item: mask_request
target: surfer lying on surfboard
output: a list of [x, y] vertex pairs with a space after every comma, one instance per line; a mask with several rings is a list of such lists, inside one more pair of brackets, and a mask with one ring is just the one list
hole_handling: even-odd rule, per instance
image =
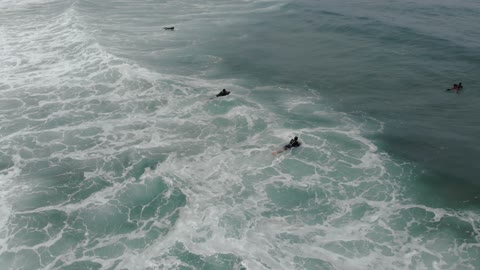
[[223, 89], [223, 90], [219, 92], [216, 96], [217, 97], [226, 96], [230, 94], [230, 91], [226, 91], [226, 89]]
[[455, 84], [454, 83], [453, 88], [450, 88], [445, 91], [455, 90], [456, 94], [457, 92], [458, 94], [459, 90], [463, 89], [462, 83], [460, 82], [459, 84]]
[[296, 135], [294, 138], [290, 140], [290, 142], [281, 149], [273, 152], [272, 154], [275, 155], [283, 152], [295, 147], [299, 147], [301, 144], [302, 143], [298, 141], [298, 137]]
[[230, 91], [226, 91], [226, 89], [224, 89], [221, 91], [214, 97], [209, 98], [209, 100], [211, 100], [218, 97], [226, 96], [230, 94]]

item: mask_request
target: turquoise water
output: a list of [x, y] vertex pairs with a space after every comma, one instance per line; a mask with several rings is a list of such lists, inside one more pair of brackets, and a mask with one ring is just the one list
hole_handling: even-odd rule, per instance
[[[478, 177], [480, 152], [476, 137], [480, 132], [478, 121], [480, 58], [479, 4], [474, 1], [301, 1], [69, 1], [0, 1], [0, 269], [480, 269], [480, 197]], [[297, 135], [303, 147], [273, 157], [271, 153]], [[460, 80], [466, 87], [459, 95], [443, 91]], [[227, 98], [211, 99], [223, 87], [233, 92]], [[175, 26], [175, 31], [163, 31], [165, 26]]]

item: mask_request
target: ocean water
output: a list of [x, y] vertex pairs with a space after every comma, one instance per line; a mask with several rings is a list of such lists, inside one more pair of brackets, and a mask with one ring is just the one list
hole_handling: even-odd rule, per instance
[[[398, 0], [304, 0], [296, 1], [246, 0], [242, 1], [210, 0], [190, 1], [146, 0], [130, 1], [94, 0], [0, 0], [0, 269], [313, 269], [480, 269], [480, 183], [479, 178], [480, 90], [480, 3], [475, 0], [402, 1]], [[271, 153], [297, 135], [303, 146], [273, 157]], [[458, 95], [444, 90], [462, 80], [465, 89]], [[210, 99], [224, 87], [233, 93], [224, 98]], [[174, 26], [176, 31], [163, 31], [166, 26]]]

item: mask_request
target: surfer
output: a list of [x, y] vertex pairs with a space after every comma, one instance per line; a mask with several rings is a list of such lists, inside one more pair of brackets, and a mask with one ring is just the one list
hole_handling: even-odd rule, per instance
[[298, 137], [296, 135], [294, 138], [290, 140], [290, 141], [286, 146], [285, 144], [281, 150], [274, 151], [272, 154], [275, 155], [283, 152], [288, 150], [292, 148], [299, 147], [301, 144], [302, 143], [298, 141]]
[[446, 89], [446, 91], [454, 90], [458, 90], [458, 84], [454, 84], [452, 88]]
[[293, 147], [298, 147], [302, 144], [299, 142], [298, 143], [298, 138], [296, 135], [294, 138], [290, 140], [289, 144], [285, 145], [283, 148], [283, 150], [287, 150]]
[[223, 89], [223, 90], [219, 92], [216, 96], [217, 97], [226, 96], [230, 94], [230, 91], [226, 91], [226, 89]]
[[463, 86], [461, 82], [458, 84], [454, 84], [452, 88], [446, 89], [446, 91], [454, 90], [457, 93], [459, 93], [459, 90], [463, 89]]
[[174, 27], [166, 27], [162, 28], [165, 30], [169, 30], [173, 31], [174, 29]]

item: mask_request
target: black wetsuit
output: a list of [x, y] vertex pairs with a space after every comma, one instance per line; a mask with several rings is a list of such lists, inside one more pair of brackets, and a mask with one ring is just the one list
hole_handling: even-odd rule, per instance
[[218, 94], [217, 93], [216, 97], [226, 96], [230, 94], [230, 92], [225, 90], [223, 90]]
[[302, 144], [296, 140], [292, 139], [289, 144], [286, 145], [282, 148], [285, 150], [287, 150], [293, 147], [298, 147]]

